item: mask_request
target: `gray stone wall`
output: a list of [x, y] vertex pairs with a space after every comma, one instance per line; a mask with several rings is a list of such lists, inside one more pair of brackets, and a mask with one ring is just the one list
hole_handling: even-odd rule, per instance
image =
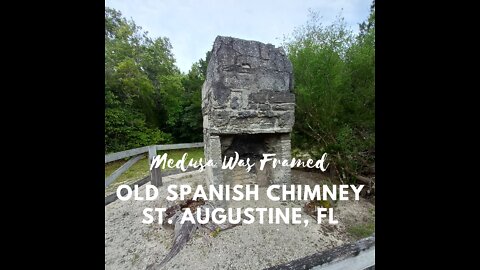
[[204, 119], [204, 128], [208, 128], [210, 133], [221, 134], [254, 133], [290, 133], [294, 122], [295, 95], [292, 93], [293, 81], [292, 66], [282, 48], [276, 48], [270, 44], [265, 44], [255, 41], [249, 41], [228, 37], [218, 36], [215, 40], [210, 61], [208, 65], [207, 77], [202, 90], [202, 111]]
[[[252, 139], [262, 138], [262, 143], [269, 145], [270, 153], [276, 153], [278, 159], [290, 159], [290, 133], [294, 123], [295, 97], [293, 93], [293, 72], [291, 64], [282, 48], [276, 48], [270, 44], [227, 37], [218, 36], [214, 43], [210, 60], [208, 65], [206, 80], [202, 89], [202, 107], [205, 149], [205, 157], [221, 165], [223, 161], [223, 152], [231, 143], [235, 135], [262, 134], [266, 135], [260, 137], [252, 136]], [[290, 168], [280, 166], [273, 170], [269, 168], [267, 176], [270, 183], [282, 184], [290, 183]], [[224, 175], [229, 176], [219, 168], [206, 167], [206, 173], [209, 183], [216, 185], [225, 183]]]

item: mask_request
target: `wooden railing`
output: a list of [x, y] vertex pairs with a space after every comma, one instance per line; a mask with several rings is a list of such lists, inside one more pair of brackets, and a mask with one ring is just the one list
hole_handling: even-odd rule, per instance
[[[199, 148], [204, 146], [203, 142], [197, 143], [168, 144], [164, 145], [154, 145], [137, 148], [109, 154], [105, 155], [105, 164], [111, 162], [131, 157], [128, 161], [116, 170], [109, 176], [105, 180], [105, 188], [113, 182], [123, 173], [129, 169], [134, 164], [145, 156], [145, 153], [148, 153], [148, 162], [149, 167], [158, 150], [162, 151], [167, 150], [185, 149], [194, 148]], [[151, 183], [157, 187], [162, 185], [162, 179], [161, 174], [160, 167], [154, 168], [150, 171], [151, 177]]]

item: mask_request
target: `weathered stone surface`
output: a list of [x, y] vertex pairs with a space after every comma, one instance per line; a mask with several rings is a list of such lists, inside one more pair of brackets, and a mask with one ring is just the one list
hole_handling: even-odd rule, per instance
[[228, 124], [230, 117], [229, 113], [227, 111], [219, 110], [214, 110], [211, 116], [210, 121], [212, 121], [212, 123], [218, 126], [224, 126], [227, 124]]
[[238, 109], [240, 105], [239, 102], [238, 97], [233, 97], [231, 103], [231, 108], [234, 109]]
[[278, 125], [279, 127], [283, 127], [287, 126], [291, 123], [294, 122], [294, 116], [292, 114], [288, 113], [282, 113], [284, 114], [280, 114], [278, 118]]
[[269, 104], [259, 104], [258, 106], [258, 110], [263, 111], [267, 111], [271, 109]]
[[[264, 133], [278, 133], [292, 128], [294, 123], [294, 107], [295, 97], [292, 91], [293, 83], [292, 66], [282, 48], [277, 48], [270, 44], [264, 44], [259, 42], [219, 36], [215, 40], [210, 61], [208, 65], [206, 79], [202, 91], [202, 113], [209, 116], [205, 129], [213, 131], [218, 129], [223, 134], [233, 133], [239, 128], [234, 125], [240, 122], [232, 119], [251, 119], [250, 124], [240, 120], [241, 127], [245, 133], [255, 133], [258, 128], [257, 122], [269, 124], [260, 128], [267, 128]], [[277, 119], [262, 120], [262, 118], [275, 118]], [[283, 112], [279, 115], [276, 111]]]
[[229, 99], [230, 95], [230, 89], [223, 84], [223, 82], [219, 81], [221, 82], [216, 82], [214, 87], [212, 88], [213, 96], [214, 100], [217, 101], [217, 104], [222, 106], [226, 104], [226, 103]]
[[249, 102], [254, 103], [263, 103], [267, 102], [268, 96], [268, 92], [270, 92], [265, 90], [261, 90], [257, 92], [251, 92], [249, 95]]
[[[283, 160], [291, 160], [291, 145], [290, 134], [282, 134], [274, 139], [273, 138], [274, 142], [269, 142], [270, 144], [274, 144], [275, 148], [276, 158]], [[275, 184], [287, 184], [291, 183], [291, 167], [277, 166], [273, 171], [273, 175], [272, 182]]]
[[272, 110], [279, 111], [287, 111], [294, 110], [295, 108], [295, 104], [293, 103], [285, 103], [281, 104], [272, 104], [271, 106]]
[[252, 110], [256, 110], [258, 108], [258, 104], [256, 103], [249, 103], [247, 107], [247, 109]]
[[250, 110], [246, 111], [242, 111], [238, 112], [238, 114], [237, 118], [243, 118], [256, 117], [258, 115], [256, 111], [253, 111]]
[[285, 92], [272, 92], [269, 94], [268, 101], [271, 103], [294, 103], [295, 101], [295, 97], [293, 93]]
[[[277, 48], [270, 44], [227, 37], [218, 36], [214, 43], [210, 60], [207, 69], [206, 79], [202, 89], [202, 109], [204, 129], [205, 157], [221, 163], [225, 155], [231, 155], [233, 150], [256, 159], [266, 151], [277, 154], [279, 158], [290, 158], [290, 135], [294, 122], [295, 96], [293, 92], [293, 72], [291, 64], [282, 48]], [[290, 168], [281, 166], [276, 168], [268, 168], [262, 172], [255, 172], [255, 179], [272, 183], [290, 183]], [[218, 168], [206, 167], [206, 174], [209, 182], [213, 184], [221, 184], [225, 182], [224, 175]]]
[[[259, 122], [263, 118], [278, 118], [273, 120], [265, 120], [269, 129], [264, 133], [280, 133], [293, 127], [295, 96], [292, 92], [293, 84], [292, 66], [282, 48], [277, 48], [270, 44], [265, 44], [258, 42], [218, 36], [215, 41], [207, 71], [207, 77], [202, 90], [202, 113], [209, 116], [205, 129], [218, 132], [222, 134], [229, 134], [235, 132], [239, 128], [234, 125], [239, 122], [245, 133], [255, 133], [258, 128], [258, 124], [249, 125], [241, 121], [231, 120], [248, 118]], [[274, 113], [280, 111], [290, 114], [289, 116]], [[218, 110], [225, 110], [220, 114]]]
[[261, 117], [265, 117], [270, 118], [277, 117], [277, 114], [274, 112], [270, 110], [260, 110], [258, 114]]
[[[293, 84], [293, 72], [291, 64], [282, 48], [277, 48], [270, 44], [265, 44], [255, 41], [251, 41], [219, 36], [215, 40], [210, 61], [207, 70], [207, 77], [202, 91], [203, 107], [203, 114], [207, 114], [211, 109], [242, 110], [242, 106], [249, 109], [257, 109], [259, 104], [269, 103], [274, 104], [286, 102], [294, 103]], [[244, 98], [242, 105], [240, 98], [232, 96], [232, 91], [241, 91]], [[262, 110], [266, 106], [261, 106]], [[231, 115], [236, 115], [233, 111]]]

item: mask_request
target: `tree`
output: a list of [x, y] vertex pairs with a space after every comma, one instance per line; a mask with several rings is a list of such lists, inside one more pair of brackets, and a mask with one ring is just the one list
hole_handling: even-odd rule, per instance
[[359, 34], [360, 37], [365, 36], [365, 35], [374, 31], [375, 27], [375, 0], [373, 0], [373, 1], [370, 8], [370, 13], [369, 18], [365, 21], [359, 24], [360, 36]]
[[181, 98], [183, 90], [181, 82], [182, 76], [175, 64], [175, 60], [171, 51], [171, 44], [167, 38], [150, 39], [144, 31], [132, 21], [127, 21], [119, 11], [106, 7], [105, 12], [105, 152], [118, 151], [140, 146], [172, 142], [173, 138], [166, 130], [180, 119], [181, 107]]
[[185, 90], [183, 113], [183, 116], [180, 124], [178, 128], [178, 137], [185, 141], [194, 141], [198, 142], [203, 140], [203, 120], [201, 106], [201, 90], [206, 77], [207, 68], [211, 53], [209, 50], [206, 54], [205, 59], [199, 59], [199, 61], [193, 64], [191, 68], [182, 81], [182, 84]]
[[294, 69], [296, 104], [296, 120], [293, 132], [293, 143], [294, 147], [308, 151], [313, 158], [320, 158], [324, 152], [329, 153], [332, 163], [331, 169], [337, 170], [340, 176], [344, 175], [352, 181], [358, 180], [360, 174], [368, 174], [370, 167], [374, 164], [375, 140], [375, 85], [374, 6], [373, 2], [372, 13], [367, 21], [360, 25], [360, 34], [356, 36], [347, 28], [343, 18], [339, 17], [333, 24], [326, 26], [319, 23], [319, 14], [311, 11], [310, 18], [306, 25], [296, 29], [293, 35], [285, 44]]

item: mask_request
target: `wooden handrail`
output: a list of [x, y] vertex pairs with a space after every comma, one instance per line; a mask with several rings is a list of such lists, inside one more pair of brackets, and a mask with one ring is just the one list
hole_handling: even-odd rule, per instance
[[[105, 187], [106, 187], [118, 178], [121, 174], [127, 170], [134, 164], [142, 158], [144, 153], [148, 153], [148, 159], [149, 165], [158, 150], [162, 151], [167, 150], [184, 149], [195, 148], [199, 148], [204, 146], [203, 141], [198, 143], [167, 144], [163, 145], [153, 145], [121, 151], [121, 152], [112, 153], [105, 155], [105, 164], [114, 161], [135, 156], [124, 164], [109, 176], [105, 180]], [[151, 181], [153, 185], [158, 186], [162, 185], [162, 179], [161, 175], [160, 168], [155, 168], [150, 172], [151, 176]]]
[[147, 153], [148, 151], [148, 146], [146, 146], [144, 147], [136, 148], [123, 151], [114, 153], [112, 153], [105, 155], [105, 163], [107, 163], [125, 158], [126, 158], [139, 155], [140, 154]]
[[157, 145], [156, 146], [157, 150], [169, 150], [180, 149], [199, 148], [204, 146], [204, 144], [203, 142], [200, 142], [196, 143], [189, 143], [175, 144]]
[[116, 170], [109, 176], [105, 179], [105, 187], [106, 187], [119, 177], [120, 175], [126, 171], [133, 165], [138, 161], [144, 157], [144, 155], [142, 154], [131, 159], [124, 164]]
[[[105, 163], [107, 163], [118, 160], [134, 156], [136, 156], [143, 153], [148, 153], [149, 149], [150, 146], [143, 146], [145, 147], [136, 148], [123, 151], [114, 153], [112, 153], [105, 155]], [[187, 143], [175, 144], [155, 145], [155, 146], [157, 150], [171, 150], [180, 149], [199, 148], [204, 146], [204, 142], [199, 142], [197, 143]]]

